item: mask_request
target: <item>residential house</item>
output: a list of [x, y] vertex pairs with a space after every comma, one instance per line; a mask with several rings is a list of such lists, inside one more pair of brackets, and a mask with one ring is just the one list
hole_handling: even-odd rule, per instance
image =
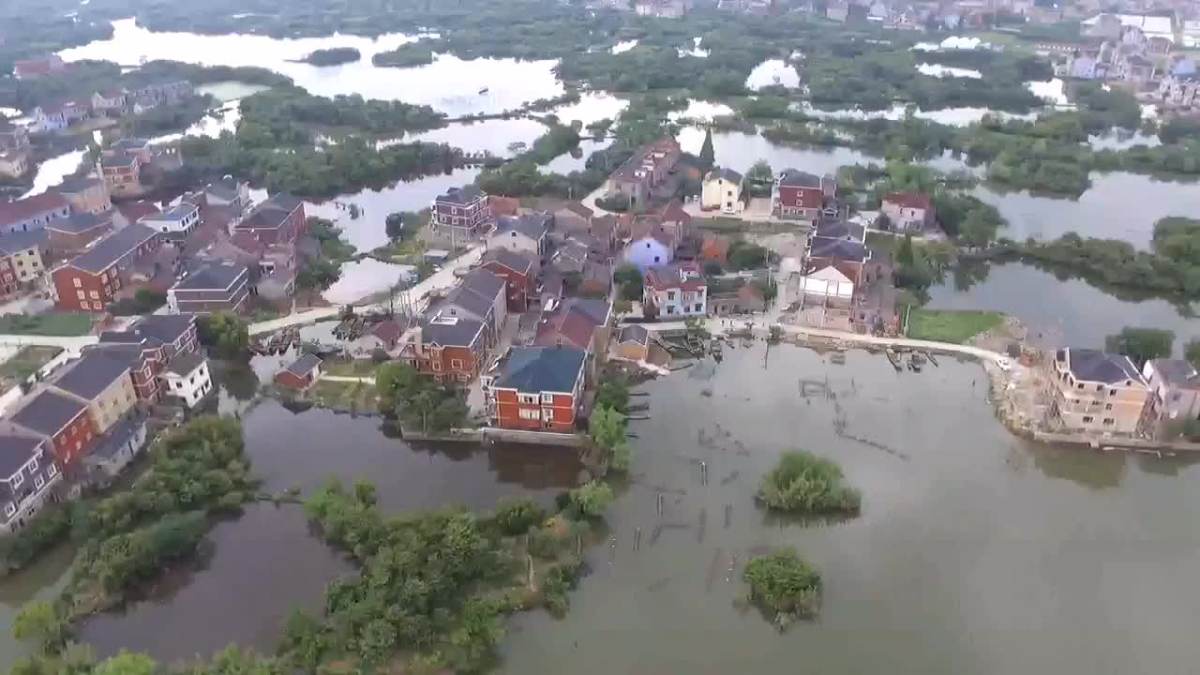
[[583, 401], [587, 354], [576, 347], [513, 347], [489, 376], [484, 390], [486, 403], [493, 425], [499, 428], [570, 433], [576, 431], [576, 423]]
[[1151, 391], [1150, 401], [1151, 413], [1160, 420], [1169, 421], [1192, 421], [1200, 419], [1200, 374], [1188, 360], [1163, 358], [1148, 360], [1144, 366], [1142, 374]]
[[234, 226], [235, 236], [245, 234], [262, 244], [269, 245], [295, 242], [304, 233], [306, 220], [304, 201], [285, 193], [277, 193], [255, 207], [248, 215]]
[[70, 215], [70, 206], [66, 199], [54, 192], [46, 192], [41, 194], [5, 203], [0, 201], [0, 234], [4, 233], [40, 229], [52, 220]]
[[729, 168], [716, 167], [705, 176], [702, 186], [701, 205], [702, 210], [717, 210], [727, 214], [738, 214], [744, 209], [743, 191], [744, 181], [743, 175]]
[[525, 214], [514, 217], [507, 216], [498, 218], [496, 227], [487, 240], [487, 249], [503, 248], [515, 252], [534, 256], [539, 260], [544, 260], [548, 253], [548, 236], [553, 223], [553, 216], [547, 212]]
[[[36, 231], [30, 232], [16, 232], [0, 235], [0, 279], [4, 280], [5, 294], [11, 293], [13, 289], [8, 289], [11, 283], [28, 285], [41, 279], [45, 271], [41, 252], [46, 240], [44, 233]], [[7, 277], [11, 274], [12, 278]]]
[[1158, 91], [1158, 97], [1165, 103], [1171, 106], [1185, 108], [1200, 106], [1200, 75], [1195, 74], [1181, 76], [1169, 75], [1161, 79]]
[[853, 299], [855, 290], [855, 282], [833, 264], [825, 263], [820, 265], [811, 267], [801, 278], [801, 291], [807, 301], [829, 306], [842, 307], [849, 307]]
[[707, 284], [698, 265], [692, 261], [677, 264], [653, 267], [645, 271], [643, 289], [643, 310], [662, 319], [672, 319], [693, 316], [704, 316], [707, 312]]
[[354, 358], [364, 358], [371, 357], [380, 352], [385, 353], [390, 356], [398, 355], [398, 349], [408, 325], [408, 321], [402, 318], [389, 318], [369, 325], [361, 337], [349, 344], [348, 349]]
[[579, 202], [569, 202], [553, 212], [553, 217], [556, 228], [561, 231], [570, 232], [588, 231], [595, 215], [593, 210]]
[[775, 217], [798, 220], [813, 224], [821, 218], [826, 199], [836, 197], [836, 183], [831, 176], [819, 177], [813, 174], [788, 168], [778, 176], [773, 186], [772, 197], [772, 212]]
[[1150, 397], [1150, 390], [1147, 383], [1131, 360], [1127, 356], [1090, 349], [1065, 348], [1057, 351], [1054, 362], [1054, 397], [1051, 404], [1051, 412], [1067, 430], [1074, 432], [1093, 432], [1105, 434], [1134, 434], [1138, 429]]
[[20, 150], [0, 150], [0, 176], [11, 178], [19, 178], [27, 173], [30, 167], [29, 160], [29, 151], [22, 149]]
[[25, 126], [16, 125], [4, 119], [0, 119], [0, 150], [7, 151], [29, 151], [30, 145], [28, 130]]
[[491, 212], [492, 218], [497, 219], [503, 216], [515, 217], [521, 212], [520, 199], [516, 197], [512, 197], [497, 195], [488, 195], [487, 200], [488, 206]]
[[182, 401], [188, 409], [195, 408], [212, 390], [212, 382], [207, 361], [200, 355], [193, 353], [186, 353], [178, 356], [170, 361], [160, 376], [163, 393]]
[[722, 266], [726, 265], [728, 261], [728, 255], [732, 240], [728, 237], [722, 235], [711, 233], [706, 233], [702, 241], [699, 254], [699, 259], [701, 263], [715, 263]]
[[89, 249], [52, 271], [52, 277], [57, 296], [57, 308], [65, 310], [100, 311], [111, 302], [127, 280], [122, 277], [139, 259], [158, 248], [161, 242], [157, 232], [140, 224], [135, 224], [106, 236]]
[[483, 268], [504, 279], [506, 289], [507, 307], [510, 312], [525, 312], [538, 298], [537, 266], [533, 257], [512, 251], [506, 248], [492, 248], [484, 254], [481, 264]]
[[126, 331], [108, 331], [101, 334], [99, 344], [89, 349], [102, 351], [108, 356], [121, 359], [130, 364], [135, 390], [140, 401], [152, 403], [159, 399], [161, 391], [159, 377], [170, 360], [182, 355], [199, 353], [198, 333], [194, 315], [185, 315], [156, 314], [144, 316]]
[[761, 290], [753, 284], [741, 280], [734, 288], [726, 289], [715, 287], [709, 289], [708, 305], [712, 314], [716, 316], [724, 316], [736, 314], [746, 314], [762, 312], [767, 309], [767, 302]]
[[626, 247], [623, 255], [625, 262], [634, 266], [644, 273], [652, 267], [673, 263], [677, 240], [661, 227], [656, 228], [639, 237], [630, 241]]
[[150, 84], [135, 90], [130, 93], [134, 113], [138, 114], [161, 105], [173, 105], [183, 101], [193, 95], [193, 88], [190, 82], [183, 80], [177, 80]]
[[194, 231], [201, 221], [201, 211], [199, 206], [185, 200], [161, 213], [149, 215], [141, 219], [140, 224], [161, 231], [165, 240], [182, 240]]
[[881, 204], [881, 212], [889, 219], [892, 231], [901, 232], [920, 232], [935, 226], [935, 211], [930, 197], [925, 194], [906, 192], [892, 192], [885, 195]]
[[[848, 289], [853, 292], [860, 288], [863, 282], [864, 270], [871, 257], [871, 251], [863, 243], [852, 238], [843, 238], [817, 235], [809, 239], [802, 283], [803, 288], [814, 293], [822, 288], [827, 292], [823, 297], [834, 301], [842, 299], [847, 288], [841, 278], [831, 273], [821, 271], [828, 267], [833, 267], [853, 285]], [[809, 277], [814, 277], [811, 284], [807, 281]]]
[[244, 265], [221, 261], [203, 262], [199, 267], [175, 282], [167, 292], [167, 310], [174, 314], [207, 314], [215, 312], [228, 312], [237, 313], [242, 311], [249, 296], [248, 284], [249, 276], [248, 270]]
[[431, 227], [436, 234], [450, 238], [454, 242], [466, 242], [490, 230], [496, 222], [489, 203], [488, 195], [474, 185], [450, 188], [447, 192], [436, 197], [432, 209]]
[[0, 533], [7, 534], [21, 530], [52, 496], [54, 487], [61, 479], [61, 473], [54, 461], [49, 441], [37, 435], [6, 432], [0, 434], [0, 503], [3, 507], [3, 514], [0, 518]]
[[96, 240], [112, 231], [113, 225], [111, 212], [101, 215], [85, 212], [75, 212], [66, 217], [56, 219], [45, 225], [46, 241], [47, 247], [57, 254], [80, 252]]
[[613, 349], [616, 356], [620, 358], [635, 361], [647, 361], [650, 355], [651, 337], [649, 331], [643, 326], [636, 324], [629, 324], [621, 328], [617, 335]]
[[84, 458], [83, 462], [88, 470], [88, 481], [99, 488], [107, 487], [120, 473], [147, 445], [148, 433], [145, 417], [132, 413], [121, 420], [108, 431]]
[[305, 354], [275, 375], [274, 380], [277, 385], [300, 392], [306, 391], [317, 383], [320, 377], [322, 361], [319, 357], [313, 354]]
[[1155, 63], [1137, 54], [1119, 56], [1116, 63], [1114, 75], [1119, 79], [1141, 86], [1154, 80], [1157, 71]]
[[96, 91], [91, 98], [91, 107], [96, 114], [111, 117], [119, 117], [124, 113], [128, 105], [128, 92], [124, 89], [110, 89], [105, 91]]
[[248, 182], [238, 180], [228, 176], [216, 182], [208, 184], [204, 190], [208, 205], [213, 206], [227, 206], [240, 213], [250, 208], [251, 202]]
[[102, 153], [100, 160], [100, 168], [109, 193], [114, 196], [125, 197], [140, 195], [146, 192], [141, 180], [142, 167], [149, 161], [144, 159], [141, 153], [133, 151], [119, 151], [107, 150]]
[[641, 206], [647, 202], [654, 190], [666, 182], [682, 155], [681, 147], [673, 137], [665, 137], [641, 148], [611, 174], [606, 183], [608, 193], [626, 198], [632, 206]]
[[21, 430], [49, 439], [51, 451], [60, 470], [65, 470], [76, 465], [80, 458], [86, 454], [94, 443], [98, 434], [87, 404], [73, 397], [48, 389], [44, 389], [26, 400], [17, 411], [9, 416], [9, 420]]
[[1108, 64], [1100, 60], [1095, 52], [1077, 52], [1069, 59], [1066, 76], [1071, 78], [1089, 80], [1101, 80], [1106, 79], [1108, 71]]
[[200, 348], [196, 316], [187, 314], [153, 314], [142, 317], [128, 329], [133, 335], [149, 338], [162, 345], [165, 359], [169, 360], [180, 354], [193, 354], [200, 353]]
[[84, 354], [50, 383], [50, 388], [65, 396], [71, 397], [86, 404], [96, 432], [101, 435], [105, 433], [134, 407], [137, 401], [137, 395], [133, 385], [131, 364], [126, 360], [112, 357], [99, 350], [91, 350]]
[[436, 311], [447, 317], [456, 317], [469, 319], [483, 323], [487, 329], [488, 347], [495, 342], [507, 316], [507, 293], [505, 279], [485, 268], [470, 271], [449, 294], [436, 305]]
[[160, 210], [157, 205], [150, 201], [141, 200], [137, 201], [127, 201], [114, 205], [113, 216], [114, 229], [122, 229], [138, 222], [143, 218], [158, 213]]
[[69, 177], [54, 190], [69, 202], [72, 212], [77, 213], [101, 214], [110, 212], [113, 207], [106, 182], [102, 178], [92, 175]]
[[63, 72], [67, 69], [64, 61], [56, 54], [49, 54], [39, 57], [14, 61], [13, 74], [16, 80], [31, 80]]
[[406, 333], [399, 358], [423, 374], [430, 375], [439, 382], [469, 382], [479, 373], [487, 353], [488, 340], [486, 324], [477, 320], [434, 313], [430, 318], [423, 319]]
[[66, 100], [35, 107], [33, 114], [33, 128], [38, 132], [46, 133], [64, 130], [74, 123], [88, 118], [90, 114], [90, 103], [85, 101]]
[[608, 338], [607, 325], [611, 318], [611, 305], [607, 299], [574, 297], [568, 299], [556, 307], [554, 311], [539, 322], [534, 340], [535, 345], [546, 346], [570, 345], [583, 350], [590, 355], [602, 354], [606, 353]]

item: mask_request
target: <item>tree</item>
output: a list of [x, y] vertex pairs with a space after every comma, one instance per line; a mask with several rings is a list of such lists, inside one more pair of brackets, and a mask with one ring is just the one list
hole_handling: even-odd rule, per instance
[[1187, 343], [1184, 349], [1184, 353], [1185, 357], [1195, 368], [1200, 369], [1200, 339], [1193, 339]]
[[1169, 357], [1173, 351], [1174, 333], [1168, 330], [1128, 327], [1124, 327], [1120, 333], [1106, 337], [1105, 344], [1106, 351], [1127, 355], [1139, 369], [1149, 360]]
[[197, 324], [199, 341], [205, 346], [211, 349], [222, 358], [231, 359], [246, 355], [249, 343], [248, 323], [231, 313], [219, 312], [206, 316], [199, 317]]
[[906, 234], [897, 248], [896, 259], [899, 266], [904, 267], [912, 267], [915, 263], [915, 255], [913, 242], [911, 234]]
[[404, 236], [405, 224], [404, 214], [399, 212], [389, 214], [386, 219], [385, 224], [386, 234], [389, 240], [394, 242], [400, 239]]
[[614, 496], [611, 487], [606, 483], [593, 480], [570, 491], [569, 496], [570, 501], [579, 514], [588, 517], [597, 517], [601, 516], [613, 500]]
[[706, 172], [715, 167], [715, 154], [712, 137], [711, 128], [706, 128], [706, 133], [699, 155], [699, 167], [702, 172]]
[[629, 454], [627, 450], [626, 431], [626, 419], [624, 415], [612, 408], [605, 406], [595, 406], [589, 421], [589, 433], [595, 445], [610, 451], [615, 456], [621, 451], [621, 461], [613, 463], [613, 468], [619, 471], [624, 471], [628, 469]]
[[775, 178], [773, 171], [769, 163], [765, 160], [757, 160], [750, 168], [745, 175], [751, 194], [762, 196], [770, 192], [770, 187], [773, 183]]
[[614, 282], [619, 286], [622, 299], [633, 301], [642, 299], [643, 289], [643, 277], [639, 269], [632, 265], [623, 265], [614, 272]]
[[157, 668], [155, 661], [145, 654], [137, 653], [121, 650], [118, 654], [100, 663], [93, 671], [93, 675], [153, 675]]
[[14, 638], [35, 644], [44, 653], [53, 653], [61, 648], [67, 637], [67, 624], [49, 601], [40, 600], [30, 602], [24, 605], [15, 617], [12, 630]]
[[822, 586], [819, 573], [792, 548], [786, 548], [767, 555], [754, 558], [746, 565], [742, 576], [750, 584], [750, 600], [771, 617], [773, 623], [781, 630], [794, 619], [814, 616], [819, 608]]
[[623, 377], [609, 377], [603, 380], [597, 388], [594, 405], [596, 407], [607, 407], [623, 414], [627, 413], [630, 396], [628, 384]]
[[786, 512], [808, 514], [833, 513], [857, 513], [860, 507], [861, 497], [857, 490], [844, 485], [841, 469], [830, 460], [818, 457], [806, 451], [785, 452], [776, 467], [764, 476], [756, 497], [770, 509]]
[[497, 507], [494, 519], [501, 532], [510, 536], [524, 534], [533, 526], [541, 522], [545, 517], [545, 511], [529, 497], [503, 499]]

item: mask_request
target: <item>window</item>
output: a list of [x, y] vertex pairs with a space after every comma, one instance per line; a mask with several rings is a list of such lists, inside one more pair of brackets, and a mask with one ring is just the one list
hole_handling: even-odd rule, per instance
[[45, 482], [44, 478], [39, 475], [34, 477], [34, 481], [35, 487], [40, 490], [44, 486]]
[[539, 401], [539, 397], [538, 394], [518, 394], [518, 402], [525, 405], [537, 405]]
[[1105, 410], [1112, 410], [1113, 406], [1111, 403], [1109, 403], [1105, 405]]
[[85, 299], [85, 292], [82, 290], [78, 290], [77, 293], [77, 297], [80, 301]]
[[541, 396], [541, 401], [543, 405], [552, 405], [554, 399], [553, 394], [549, 393], [543, 393]]
[[1084, 384], [1082, 383], [1080, 383], [1076, 385], [1076, 386], [1078, 390], [1083, 390], [1084, 388]]
[[11, 484], [13, 488], [19, 487], [23, 483], [24, 479], [24, 475], [21, 473], [17, 473], [12, 479]]
[[538, 420], [542, 418], [539, 411], [535, 409], [519, 409], [518, 414], [519, 418], [525, 420]]
[[441, 362], [438, 360], [433, 360], [432, 363], [432, 370], [436, 371], [440, 371], [441, 369]]
[[1102, 392], [1105, 388], [1103, 384], [1099, 384], [1095, 387], [1097, 392]]
[[703, 307], [702, 303], [696, 303], [694, 307], [694, 311], [697, 312], [701, 312]]
[[542, 408], [542, 418], [548, 423], [554, 420], [554, 414], [552, 408]]
[[676, 299], [676, 295], [675, 291], [672, 290], [667, 292], [667, 297], [668, 301], [673, 301]]
[[1103, 424], [1106, 425], [1113, 425], [1115, 422], [1114, 418], [1104, 418], [1103, 420]]
[[79, 278], [75, 278], [74, 277], [73, 282], [74, 287], [79, 288], [83, 287], [82, 286], [81, 280]]
[[1109, 392], [1109, 396], [1111, 397], [1116, 395], [1117, 391], [1116, 389], [1110, 389]]
[[463, 366], [463, 361], [460, 359], [451, 359], [450, 363], [451, 369], [461, 369]]
[[39, 464], [36, 458], [30, 461], [29, 468], [30, 471], [35, 471], [39, 468]]
[[93, 290], [89, 292], [90, 297], [94, 300], [99, 299], [99, 295], [98, 291]]
[[52, 464], [48, 468], [46, 472], [48, 476], [52, 478], [57, 475], [58, 471], [57, 467]]
[[5, 515], [9, 517], [13, 516], [16, 512], [16, 505], [10, 502], [6, 505], [5, 510]]
[[1086, 424], [1086, 423], [1090, 423], [1094, 421], [1094, 418], [1091, 416], [1083, 416], [1082, 418], [1082, 422]]

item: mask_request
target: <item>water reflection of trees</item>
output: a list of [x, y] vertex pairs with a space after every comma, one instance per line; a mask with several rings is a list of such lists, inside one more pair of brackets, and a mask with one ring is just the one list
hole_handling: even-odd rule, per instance
[[1168, 456], [1160, 457], [1142, 454], [1136, 455], [1136, 462], [1138, 466], [1144, 473], [1164, 477], [1177, 477], [1184, 469], [1200, 463], [1200, 453], [1187, 453], [1174, 456]]
[[1035, 466], [1047, 477], [1069, 480], [1087, 488], [1097, 490], [1117, 487], [1124, 477], [1126, 470], [1126, 455], [1120, 452], [1104, 453], [1085, 448], [1070, 446], [1049, 446], [1031, 445], [1030, 450]]
[[953, 268], [953, 282], [955, 290], [959, 292], [969, 291], [972, 287], [987, 280], [990, 270], [990, 263], [986, 261], [974, 261], [964, 260]]
[[469, 461], [479, 453], [486, 453], [489, 470], [494, 473], [498, 482], [518, 485], [531, 490], [564, 489], [576, 486], [579, 482], [584, 469], [575, 449], [560, 447], [506, 443], [483, 446], [473, 443], [449, 442], [409, 442], [413, 451], [446, 458], [455, 462]]

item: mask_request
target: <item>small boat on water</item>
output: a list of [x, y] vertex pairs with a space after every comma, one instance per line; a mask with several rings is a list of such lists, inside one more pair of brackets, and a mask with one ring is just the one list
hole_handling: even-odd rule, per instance
[[920, 372], [927, 360], [918, 351], [911, 354], [909, 361], [909, 369], [915, 372]]
[[846, 359], [845, 352], [834, 352], [830, 357], [830, 362], [834, 364], [840, 365], [844, 365], [846, 363]]
[[489, 92], [489, 88], [488, 87], [484, 87], [477, 92], [481, 95]]

